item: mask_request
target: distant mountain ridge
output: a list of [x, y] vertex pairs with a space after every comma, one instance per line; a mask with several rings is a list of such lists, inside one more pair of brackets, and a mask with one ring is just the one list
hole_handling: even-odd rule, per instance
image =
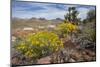
[[29, 19], [25, 18], [27, 19], [17, 18], [12, 18], [12, 23], [11, 21], [12, 26], [11, 24], [12, 29], [21, 28], [27, 27], [31, 27], [36, 28], [38, 26], [43, 26], [52, 25], [56, 25], [62, 22], [63, 22], [63, 20], [59, 18], [54, 19], [50, 20], [48, 20], [44, 18], [37, 18], [33, 17]]

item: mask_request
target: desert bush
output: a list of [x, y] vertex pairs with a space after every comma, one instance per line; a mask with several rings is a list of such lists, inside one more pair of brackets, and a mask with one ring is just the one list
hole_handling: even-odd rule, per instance
[[58, 35], [62, 36], [63, 37], [64, 37], [71, 34], [76, 32], [78, 27], [78, 26], [73, 24], [69, 22], [65, 23], [62, 23], [58, 25], [56, 30], [57, 30]]
[[39, 32], [33, 35], [34, 34], [32, 34], [26, 37], [26, 39], [22, 41], [18, 44], [17, 45], [16, 47], [15, 47], [17, 51], [21, 52], [25, 57], [38, 59], [44, 56], [46, 56], [52, 53], [61, 49], [62, 47], [63, 49], [63, 44], [57, 35], [51, 32]]
[[[89, 24], [91, 23], [87, 23], [87, 25], [85, 25], [81, 31], [81, 33], [78, 33], [76, 40], [76, 42], [80, 45], [82, 49], [88, 48], [89, 49], [95, 50], [95, 45], [96, 47], [95, 43], [96, 45], [96, 32], [94, 27], [92, 27], [94, 26]], [[93, 23], [92, 22], [92, 24], [93, 24]]]
[[77, 17], [79, 13], [76, 9], [76, 7], [70, 7], [69, 6], [68, 11], [64, 16], [65, 20], [69, 21], [73, 23], [74, 21], [74, 24], [77, 24], [79, 20], [79, 18]]

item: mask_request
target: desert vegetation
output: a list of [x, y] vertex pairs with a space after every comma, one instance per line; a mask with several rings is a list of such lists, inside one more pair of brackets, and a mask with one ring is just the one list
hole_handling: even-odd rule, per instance
[[81, 19], [77, 17], [79, 13], [76, 9], [75, 7], [69, 7], [68, 10], [64, 16], [64, 19], [62, 20], [59, 18], [54, 19], [52, 20], [48, 20], [44, 18], [34, 18], [28, 19], [12, 18], [11, 28], [12, 30], [11, 34], [12, 39], [11, 52], [11, 61], [12, 65], [19, 65], [36, 64], [43, 64], [60, 63], [78, 62], [93, 61], [97, 60], [96, 59], [96, 17], [95, 10], [90, 10], [87, 14], [87, 15], [86, 19], [82, 20]]

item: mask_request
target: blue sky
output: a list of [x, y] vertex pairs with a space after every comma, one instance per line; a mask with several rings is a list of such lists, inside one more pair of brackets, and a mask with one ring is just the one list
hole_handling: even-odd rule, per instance
[[78, 18], [79, 17], [83, 19], [86, 18], [86, 13], [91, 9], [95, 9], [95, 7], [93, 6], [89, 6], [75, 5], [60, 4], [55, 4], [45, 3], [41, 3], [31, 2], [27, 2], [13, 1], [12, 4], [12, 17], [25, 18], [30, 18], [34, 17], [38, 18], [42, 17], [48, 19], [52, 19], [59, 18], [64, 19], [64, 15], [66, 14], [69, 7], [74, 7], [72, 6], [76, 7], [76, 8], [79, 12]]

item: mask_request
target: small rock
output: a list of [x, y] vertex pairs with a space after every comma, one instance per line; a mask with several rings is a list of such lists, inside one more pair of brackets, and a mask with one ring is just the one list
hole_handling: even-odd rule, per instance
[[51, 58], [49, 56], [47, 57], [42, 58], [37, 61], [37, 64], [50, 64], [50, 62]]
[[69, 61], [70, 62], [77, 62], [75, 60], [71, 58]]

